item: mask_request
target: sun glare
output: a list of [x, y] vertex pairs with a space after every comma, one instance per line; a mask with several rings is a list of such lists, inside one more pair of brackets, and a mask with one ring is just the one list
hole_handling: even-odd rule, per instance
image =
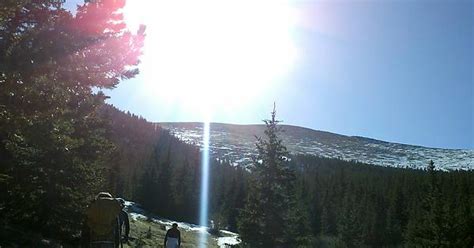
[[258, 0], [250, 1], [166, 1], [134, 0], [127, 2], [124, 14], [128, 24], [132, 27], [142, 23], [147, 25], [147, 37], [142, 60], [141, 71], [144, 81], [141, 87], [145, 97], [190, 111], [199, 111], [203, 108], [217, 110], [234, 110], [252, 103], [255, 98], [289, 71], [296, 58], [296, 51], [291, 34], [294, 17], [292, 10], [287, 2]]

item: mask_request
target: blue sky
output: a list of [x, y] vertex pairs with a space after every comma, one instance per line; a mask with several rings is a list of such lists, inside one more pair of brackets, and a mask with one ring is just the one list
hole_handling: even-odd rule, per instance
[[[298, 59], [290, 71], [259, 94], [249, 107], [215, 113], [211, 121], [242, 124], [261, 123], [262, 119], [268, 118], [274, 101], [277, 105], [278, 116], [285, 123], [348, 135], [363, 136], [388, 141], [433, 147], [474, 149], [474, 85], [473, 64], [474, 52], [473, 19], [474, 7], [472, 1], [300, 1], [292, 4], [303, 16], [302, 24], [292, 30], [292, 37], [298, 50]], [[151, 121], [163, 122], [172, 121], [200, 121], [199, 115], [182, 109], [177, 105], [151, 104], [150, 100], [141, 98], [137, 88], [144, 79], [141, 75], [136, 78], [122, 83], [115, 89], [108, 93], [111, 97], [109, 102], [119, 108], [141, 115]]]
[[[304, 65], [296, 70], [292, 81], [296, 83], [291, 94], [298, 103], [287, 96], [284, 100], [304, 107], [301, 111], [309, 114], [300, 119], [298, 114], [281, 103], [281, 110], [288, 113], [286, 120], [292, 123], [345, 134], [365, 136], [390, 141], [435, 147], [454, 148], [474, 148], [474, 129], [473, 32], [473, 1], [406, 1], [378, 2], [372, 1], [368, 3], [354, 2], [340, 2], [336, 4], [327, 4], [325, 10], [331, 12], [332, 18], [326, 22], [335, 22], [336, 38], [324, 36], [313, 32], [302, 32], [300, 41], [307, 51]], [[318, 54], [324, 54], [330, 62], [322, 61]]]
[[282, 93], [278, 99], [282, 118], [289, 123], [345, 134], [365, 136], [390, 141], [435, 147], [452, 148], [474, 148], [474, 131], [473, 28], [473, 1], [458, 2], [454, 1], [406, 1], [378, 2], [372, 1], [367, 3], [342, 1], [335, 4], [323, 4], [328, 17], [325, 23], [335, 23], [332, 28], [335, 34], [330, 36], [315, 32], [302, 31], [299, 35], [300, 46], [305, 48], [305, 62], [293, 72], [291, 80], [294, 86], [289, 92]]

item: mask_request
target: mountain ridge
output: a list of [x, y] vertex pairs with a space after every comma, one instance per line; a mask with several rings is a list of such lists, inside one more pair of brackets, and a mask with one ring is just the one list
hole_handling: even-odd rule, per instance
[[[280, 124], [283, 130], [282, 137], [290, 152], [298, 154], [308, 154], [325, 157], [357, 161], [377, 165], [404, 168], [425, 168], [429, 160], [434, 160], [441, 170], [474, 170], [474, 150], [464, 149], [436, 148], [391, 142], [360, 136], [351, 136], [292, 125]], [[255, 136], [262, 136], [265, 124], [241, 124], [211, 123], [210, 143], [211, 153], [219, 159], [228, 160], [237, 164], [248, 164], [254, 151]], [[188, 143], [193, 143], [202, 147], [202, 122], [161, 122], [157, 124], [169, 130], [178, 138]]]
[[[379, 142], [395, 144], [416, 147], [433, 149], [454, 150], [464, 150], [473, 151], [474, 149], [464, 148], [455, 148], [435, 147], [423, 145], [415, 144], [411, 144], [402, 142], [394, 141], [388, 141], [375, 138], [358, 135], [351, 135], [341, 134], [333, 132], [315, 129], [308, 127], [300, 126], [293, 124], [278, 124], [282, 127], [287, 127], [303, 129], [323, 133], [327, 133], [333, 135], [337, 135], [352, 138], [357, 138]], [[244, 126], [263, 126], [266, 124], [245, 124], [233, 123], [215, 122], [211, 122], [211, 125], [221, 125]], [[198, 124], [203, 125], [203, 122], [191, 121], [187, 121], [183, 122], [153, 122], [159, 125], [163, 124], [166, 125], [179, 123], [180, 124], [192, 124], [194, 125]]]

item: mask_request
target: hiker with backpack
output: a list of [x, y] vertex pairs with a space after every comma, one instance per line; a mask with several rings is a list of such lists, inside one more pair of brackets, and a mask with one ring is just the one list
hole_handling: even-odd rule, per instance
[[129, 238], [129, 234], [130, 228], [128, 213], [125, 210], [125, 200], [118, 198], [118, 200], [120, 203], [122, 208], [119, 214], [119, 233], [118, 233], [121, 240], [121, 242], [123, 242], [127, 243]]
[[122, 207], [120, 203], [117, 199], [113, 198], [111, 194], [107, 192], [100, 192], [96, 197], [96, 198], [90, 205], [86, 211], [86, 226], [84, 229], [83, 237], [87, 237], [87, 246], [93, 248], [117, 248], [120, 243], [120, 228], [119, 217]]

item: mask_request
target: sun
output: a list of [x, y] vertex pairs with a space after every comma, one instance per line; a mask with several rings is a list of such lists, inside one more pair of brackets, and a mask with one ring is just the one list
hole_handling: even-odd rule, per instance
[[287, 2], [274, 0], [232, 1], [216, 1], [207, 0], [191, 1], [129, 0], [124, 10], [124, 15], [128, 24], [133, 27], [141, 23], [147, 24], [147, 34], [141, 68], [141, 72], [144, 79], [140, 86], [145, 97], [190, 111], [202, 111], [203, 109], [217, 111], [235, 110], [250, 106], [258, 96], [274, 84], [283, 76], [290, 71], [295, 61], [297, 53], [292, 35], [292, 26], [295, 20], [291, 7]]

